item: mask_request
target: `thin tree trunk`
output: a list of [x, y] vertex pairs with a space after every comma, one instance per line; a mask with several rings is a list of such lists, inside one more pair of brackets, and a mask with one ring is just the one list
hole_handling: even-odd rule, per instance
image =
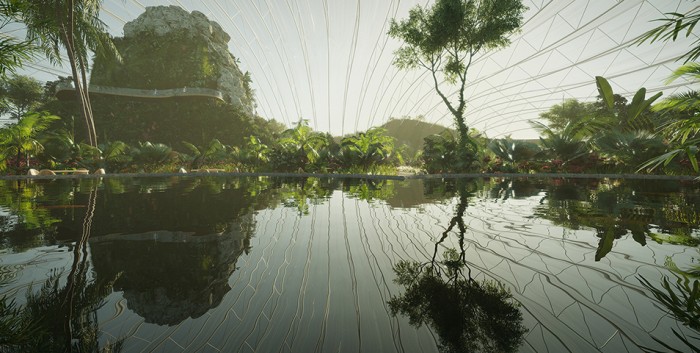
[[[88, 113], [87, 108], [88, 108], [85, 102], [81, 80], [80, 80], [75, 60], [75, 56], [72, 50], [72, 45], [67, 45], [67, 51], [73, 77], [73, 82], [75, 87], [76, 93], [76, 98], [81, 109], [81, 114], [85, 123], [89, 144], [92, 146], [96, 146], [91, 129], [90, 116]], [[67, 33], [65, 36], [68, 37]]]
[[437, 69], [434, 62], [431, 67], [427, 67], [431, 72], [433, 80], [434, 88], [449, 110], [453, 115], [455, 123], [456, 124], [459, 138], [458, 145], [461, 157], [465, 156], [467, 151], [467, 145], [470, 144], [468, 133], [468, 128], [464, 120], [463, 112], [465, 103], [463, 95], [465, 85], [464, 82], [460, 88], [460, 95], [459, 106], [456, 110], [444, 93], [440, 89], [440, 85], [437, 76]]
[[92, 135], [92, 139], [97, 147], [97, 135], [95, 126], [94, 121], [94, 117], [90, 99], [89, 94], [89, 89], [86, 76], [87, 66], [82, 57], [78, 56], [80, 67], [80, 71], [82, 80], [83, 88], [84, 101], [86, 105], [86, 110], [89, 116], [90, 124], [90, 132]]
[[80, 291], [79, 287], [85, 279], [85, 271], [87, 267], [87, 243], [90, 237], [91, 233], [92, 222], [96, 206], [97, 192], [96, 188], [90, 191], [85, 217], [83, 223], [83, 229], [81, 238], [77, 241], [73, 250], [73, 261], [66, 285], [66, 296], [63, 303], [66, 315], [64, 319], [65, 346], [67, 351], [72, 351], [73, 327], [72, 322], [74, 314], [73, 312], [76, 289]]
[[[79, 102], [83, 119], [85, 123], [89, 144], [95, 148], [97, 145], [96, 136], [93, 128], [92, 113], [83, 83], [81, 79], [84, 75], [81, 73], [79, 77], [78, 64], [76, 56], [79, 55], [75, 49], [74, 38], [74, 0], [69, 0], [67, 4], [65, 22], [62, 24], [63, 28], [62, 32], [64, 38], [66, 49], [70, 64], [73, 77], [73, 81], [76, 91], [76, 96]], [[58, 18], [64, 18], [62, 16]]]

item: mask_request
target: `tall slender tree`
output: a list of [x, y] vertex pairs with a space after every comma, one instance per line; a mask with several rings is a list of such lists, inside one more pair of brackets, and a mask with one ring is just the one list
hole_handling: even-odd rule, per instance
[[88, 56], [91, 51], [98, 55], [114, 55], [118, 57], [118, 53], [109, 35], [106, 31], [106, 24], [99, 19], [101, 0], [13, 0], [19, 8], [14, 19], [27, 25], [27, 40], [32, 41], [42, 49], [49, 60], [55, 64], [62, 64], [61, 53], [64, 49], [68, 59], [76, 94], [77, 101], [81, 108], [81, 113], [88, 132], [88, 141], [90, 145], [97, 146], [97, 139], [87, 85]]
[[[403, 46], [395, 52], [395, 65], [402, 69], [412, 69], [421, 68], [430, 72], [435, 90], [453, 116], [459, 135], [460, 158], [465, 158], [470, 145], [475, 149], [475, 143], [469, 138], [469, 130], [464, 117], [466, 106], [465, 89], [467, 85], [467, 75], [475, 56], [484, 51], [505, 46], [510, 43], [508, 36], [517, 31], [521, 25], [525, 7], [520, 0], [437, 0], [432, 7], [423, 7], [419, 5], [410, 10], [409, 17], [399, 22], [391, 20], [389, 35], [403, 41]], [[450, 100], [451, 96], [444, 84], [457, 85], [456, 101]]]

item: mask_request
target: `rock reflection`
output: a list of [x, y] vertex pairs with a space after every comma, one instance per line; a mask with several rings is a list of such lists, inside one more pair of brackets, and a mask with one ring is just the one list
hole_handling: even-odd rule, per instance
[[254, 230], [254, 220], [252, 214], [241, 217], [228, 227], [228, 232], [197, 236], [185, 232], [159, 231], [126, 235], [116, 235], [93, 238], [90, 242], [94, 268], [99, 276], [111, 277], [120, 274], [119, 278], [114, 285], [115, 290], [122, 291], [128, 307], [150, 323], [161, 325], [176, 325], [189, 318], [197, 318], [219, 305], [225, 294], [230, 291], [228, 280], [235, 269], [238, 258], [250, 250], [250, 239]]
[[[426, 324], [436, 331], [439, 338], [439, 349], [443, 352], [514, 352], [520, 347], [526, 330], [522, 323], [522, 315], [510, 292], [501, 284], [494, 280], [477, 281], [472, 277], [471, 270], [467, 264], [464, 245], [464, 238], [467, 228], [464, 222], [464, 215], [468, 202], [468, 196], [464, 182], [458, 182], [460, 201], [457, 206], [455, 215], [435, 246], [432, 259], [426, 263], [411, 261], [400, 261], [393, 267], [396, 277], [395, 282], [404, 287], [405, 291], [402, 295], [394, 297], [388, 302], [393, 316], [400, 314], [408, 317], [411, 324], [417, 327]], [[453, 231], [457, 226], [460, 250], [449, 248], [444, 253], [442, 262], [436, 259], [440, 246]]]

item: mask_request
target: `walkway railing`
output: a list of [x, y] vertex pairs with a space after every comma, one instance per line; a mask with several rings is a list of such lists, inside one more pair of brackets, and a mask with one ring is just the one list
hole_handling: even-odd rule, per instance
[[[202, 97], [213, 98], [225, 101], [223, 93], [217, 90], [205, 88], [189, 87], [169, 89], [139, 89], [115, 87], [94, 85], [90, 85], [88, 90], [90, 94], [96, 94], [118, 96], [153, 99], [158, 99], [178, 97]], [[56, 87], [56, 96], [60, 99], [69, 99], [74, 97], [75, 89], [72, 84], [62, 83]]]

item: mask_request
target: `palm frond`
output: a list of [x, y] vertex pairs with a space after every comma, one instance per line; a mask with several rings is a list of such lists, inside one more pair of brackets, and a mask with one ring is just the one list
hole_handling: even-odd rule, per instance
[[[656, 21], [663, 23], [660, 26], [648, 31], [640, 36], [636, 42], [639, 45], [648, 41], [652, 43], [659, 41], [674, 41], [685, 32], [685, 37], [689, 37], [700, 19], [700, 8], [696, 7], [687, 13], [683, 14], [672, 12], [666, 14], [666, 18], [657, 19]], [[700, 39], [696, 39], [693, 43], [690, 50], [680, 57], [685, 59], [685, 63], [697, 60], [700, 56]]]
[[687, 76], [694, 80], [700, 80], [700, 63], [696, 62], [692, 62], [683, 65], [674, 71], [668, 79], [667, 78], [666, 84], [669, 84], [681, 77]]
[[669, 110], [677, 112], [694, 112], [700, 110], [700, 92], [693, 90], [685, 92], [674, 94], [670, 96], [653, 106], [652, 111], [660, 111]]

